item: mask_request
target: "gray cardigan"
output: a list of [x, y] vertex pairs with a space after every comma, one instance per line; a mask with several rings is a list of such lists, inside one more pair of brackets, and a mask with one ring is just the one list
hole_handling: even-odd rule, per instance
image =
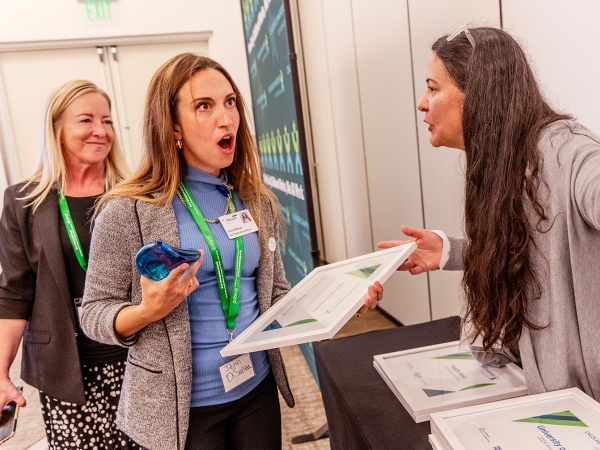
[[[576, 386], [600, 402], [600, 162], [600, 138], [576, 122], [560, 121], [549, 125], [541, 135], [539, 145], [542, 161], [541, 175], [546, 183], [541, 186], [540, 197], [544, 203], [547, 216], [555, 222], [548, 233], [533, 232], [534, 244], [531, 248], [531, 259], [542, 287], [541, 298], [529, 302], [527, 312], [531, 320], [540, 325], [548, 325], [543, 329], [535, 332], [524, 327], [518, 349], [504, 349], [495, 355], [481, 353], [481, 348], [475, 348], [474, 355], [482, 362], [498, 365], [518, 358], [519, 350], [529, 392], [533, 394]], [[462, 269], [462, 240], [451, 239], [450, 259], [444, 270]], [[530, 221], [535, 220], [530, 210]]]
[[[189, 422], [192, 370], [191, 340], [187, 301], [185, 300], [163, 319], [152, 323], [125, 341], [115, 334], [114, 323], [117, 315], [123, 307], [141, 302], [140, 276], [135, 266], [135, 255], [141, 246], [159, 239], [173, 246], [180, 247], [178, 230], [172, 204], [159, 205], [127, 198], [118, 198], [108, 202], [96, 220], [91, 246], [82, 313], [82, 327], [88, 336], [103, 343], [120, 345], [129, 347], [128, 363], [123, 382], [116, 423], [129, 436], [139, 444], [152, 450], [180, 450], [184, 448]], [[279, 250], [270, 251], [267, 243], [272, 236], [277, 242], [278, 232], [277, 222], [268, 198], [261, 198], [261, 206], [265, 225], [261, 237], [261, 253], [256, 278], [256, 284], [260, 313], [262, 313], [289, 291]], [[279, 349], [268, 350], [271, 368], [280, 391], [288, 406], [293, 407], [294, 402]]]

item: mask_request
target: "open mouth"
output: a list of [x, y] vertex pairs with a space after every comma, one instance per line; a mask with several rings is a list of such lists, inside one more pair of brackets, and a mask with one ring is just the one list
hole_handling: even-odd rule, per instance
[[232, 140], [231, 136], [226, 136], [219, 141], [218, 144], [223, 150], [230, 150], [232, 145]]

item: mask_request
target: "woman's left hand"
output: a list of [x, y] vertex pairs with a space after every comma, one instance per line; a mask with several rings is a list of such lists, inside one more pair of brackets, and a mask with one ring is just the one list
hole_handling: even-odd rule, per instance
[[377, 280], [373, 285], [369, 286], [368, 291], [368, 297], [365, 301], [364, 305], [361, 307], [357, 313], [357, 315], [361, 315], [365, 313], [370, 309], [374, 309], [377, 305], [379, 301], [383, 298], [383, 287]]

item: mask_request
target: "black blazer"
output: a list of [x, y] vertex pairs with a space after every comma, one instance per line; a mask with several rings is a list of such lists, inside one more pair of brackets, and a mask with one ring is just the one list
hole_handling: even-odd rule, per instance
[[25, 192], [20, 191], [24, 182], [5, 189], [3, 212], [0, 221], [0, 264], [2, 268], [0, 275], [0, 319], [24, 319], [28, 321], [24, 335], [21, 376], [24, 381], [54, 398], [72, 403], [85, 404], [84, 388], [77, 343], [77, 328], [74, 304], [70, 294], [63, 253], [61, 246], [58, 227], [62, 225], [60, 217], [56, 190], [51, 192], [33, 214], [32, 207], [25, 207], [25, 202], [16, 199], [24, 196]]

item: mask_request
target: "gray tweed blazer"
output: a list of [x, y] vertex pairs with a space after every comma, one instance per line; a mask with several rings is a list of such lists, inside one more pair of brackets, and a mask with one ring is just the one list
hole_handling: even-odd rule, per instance
[[[184, 448], [189, 422], [192, 370], [191, 340], [187, 301], [184, 301], [163, 319], [150, 324], [130, 338], [123, 340], [115, 333], [114, 324], [117, 315], [123, 307], [141, 302], [140, 276], [135, 266], [135, 255], [141, 246], [160, 239], [172, 246], [180, 247], [180, 239], [172, 204], [159, 205], [127, 198], [110, 200], [97, 218], [92, 239], [83, 305], [82, 326], [87, 335], [100, 342], [129, 347], [128, 363], [123, 382], [116, 421], [119, 428], [139, 444], [151, 450], [180, 450]], [[278, 231], [277, 223], [269, 199], [261, 198], [261, 206], [265, 224], [261, 241], [261, 253], [256, 278], [256, 286], [261, 314], [289, 291], [278, 246], [271, 252], [266, 244], [271, 236], [277, 241]], [[288, 406], [293, 407], [294, 403], [280, 351], [276, 349], [268, 351], [271, 368], [280, 391]]]

